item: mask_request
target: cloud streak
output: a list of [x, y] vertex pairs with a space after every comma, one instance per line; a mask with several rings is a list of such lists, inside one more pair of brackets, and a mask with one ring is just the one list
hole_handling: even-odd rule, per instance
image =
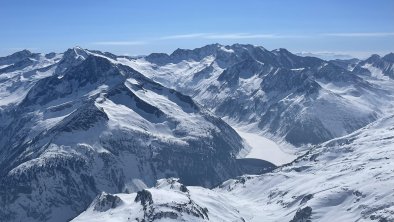
[[145, 45], [153, 42], [170, 40], [195, 39], [218, 40], [236, 40], [259, 39], [299, 39], [304, 38], [339, 37], [347, 38], [350, 37], [371, 37], [369, 38], [378, 37], [394, 37], [394, 32], [351, 32], [347, 33], [321, 33], [306, 35], [289, 35], [285, 34], [265, 33], [191, 33], [170, 35], [152, 38], [149, 38], [145, 41], [106, 41], [94, 42], [90, 44], [96, 45], [117, 46], [132, 46]]
[[159, 39], [163, 40], [180, 39], [184, 39], [197, 38], [201, 38], [205, 36], [210, 35], [210, 33], [191, 33], [189, 34], [184, 34], [172, 35], [160, 37]]
[[241, 33], [230, 33], [228, 34], [215, 34], [204, 36], [204, 38], [209, 39], [251, 39], [268, 38], [275, 38], [279, 37], [273, 34], [259, 34]]
[[158, 38], [161, 40], [182, 39], [267, 39], [288, 38], [304, 38], [308, 36], [296, 35], [287, 35], [269, 34], [271, 33], [266, 34], [240, 33], [191, 33], [189, 34], [184, 34], [165, 36]]
[[322, 34], [323, 36], [338, 37], [387, 37], [394, 36], [394, 32], [355, 32], [351, 33], [326, 33]]
[[308, 38], [315, 38], [323, 36], [324, 37], [387, 37], [394, 36], [394, 32], [351, 32], [347, 33], [325, 33], [305, 35], [288, 35], [284, 34], [264, 33], [196, 33], [173, 35], [160, 37], [159, 40], [184, 39], [220, 39], [224, 40], [229, 39], [229, 40], [244, 39], [285, 39]]
[[144, 41], [103, 41], [101, 42], [94, 42], [91, 44], [98, 45], [102, 45], [119, 46], [127, 46], [140, 45], [144, 45], [148, 43]]

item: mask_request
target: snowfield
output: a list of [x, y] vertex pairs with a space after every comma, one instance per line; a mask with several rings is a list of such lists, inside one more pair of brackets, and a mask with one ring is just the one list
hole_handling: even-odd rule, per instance
[[285, 150], [279, 146], [276, 142], [258, 134], [258, 133], [245, 132], [240, 130], [241, 129], [234, 128], [237, 132], [245, 141], [249, 147], [247, 150], [240, 152], [244, 154], [238, 158], [247, 158], [260, 159], [268, 161], [278, 166], [288, 163], [292, 161], [297, 157], [295, 154], [290, 154], [291, 150], [283, 151]]

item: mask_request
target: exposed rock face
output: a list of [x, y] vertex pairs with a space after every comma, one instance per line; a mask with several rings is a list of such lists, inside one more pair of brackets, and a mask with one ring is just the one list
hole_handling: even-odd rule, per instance
[[292, 220], [289, 221], [291, 222], [311, 222], [310, 217], [311, 219], [312, 212], [312, 208], [308, 206], [308, 207], [303, 208], [298, 210], [297, 211]]
[[150, 192], [144, 189], [145, 190], [139, 191], [138, 190], [137, 195], [134, 201], [137, 202], [141, 202], [141, 203], [145, 208], [148, 205], [153, 204], [152, 195]]
[[122, 201], [118, 196], [110, 194], [104, 192], [96, 198], [93, 203], [93, 208], [95, 211], [104, 212], [110, 209], [116, 208], [117, 207], [122, 204]]
[[[154, 203], [151, 192], [144, 190], [137, 192], [137, 195], [134, 201], [136, 202], [140, 202], [143, 208], [144, 212], [143, 218], [136, 220], [147, 221], [153, 221], [163, 219], [181, 219], [183, 213], [197, 218], [205, 219], [209, 220], [208, 213], [207, 215], [208, 210], [201, 207], [192, 200], [189, 193], [187, 189], [183, 184], [175, 183], [173, 182], [169, 183], [170, 189], [179, 191], [183, 192], [189, 200], [187, 203], [175, 203], [173, 202], [163, 203], [162, 204], [160, 200], [159, 203]], [[163, 188], [163, 182], [159, 185]], [[181, 188], [179, 190], [175, 187]]]
[[367, 59], [358, 63], [356, 67], [353, 70], [354, 73], [363, 75], [376, 76], [381, 78], [383, 77], [387, 77], [393, 79], [394, 79], [394, 53], [390, 53], [382, 57], [378, 55], [373, 55]]
[[89, 221], [93, 215], [97, 221], [104, 221], [111, 219], [111, 215], [115, 215], [118, 220], [151, 221], [230, 221], [243, 222], [245, 221], [231, 205], [225, 201], [222, 196], [211, 196], [216, 194], [208, 189], [203, 189], [196, 187], [187, 187], [179, 182], [179, 179], [173, 178], [164, 179], [158, 180], [155, 187], [143, 190], [130, 194], [117, 194], [122, 200], [122, 204], [112, 209], [111, 212], [99, 211], [95, 211], [97, 202], [93, 202], [91, 206], [83, 213], [73, 220], [74, 222], [81, 221]]

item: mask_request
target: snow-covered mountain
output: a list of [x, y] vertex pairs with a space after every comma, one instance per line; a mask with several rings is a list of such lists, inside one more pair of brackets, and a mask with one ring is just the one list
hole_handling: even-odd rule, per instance
[[246, 161], [239, 161], [235, 158], [244, 147], [243, 141], [235, 131], [223, 121], [202, 108], [189, 97], [156, 83], [135, 70], [118, 62], [116, 56], [106, 53], [85, 50], [77, 47], [68, 50], [62, 54], [35, 54], [25, 51], [0, 59], [4, 67], [1, 71], [1, 81], [0, 142], [0, 216], [2, 221], [65, 221], [74, 217], [89, 205], [96, 195], [103, 191], [112, 193], [137, 191], [148, 186], [153, 186], [157, 179], [171, 177], [179, 177], [184, 184], [211, 187], [227, 179], [249, 172], [261, 173], [275, 167], [268, 162], [258, 161], [257, 165]]
[[157, 81], [169, 87], [173, 87], [182, 92], [189, 95], [219, 116], [224, 118], [230, 123], [234, 124], [249, 125], [255, 131], [281, 139], [296, 145], [309, 144], [316, 144], [336, 137], [345, 135], [358, 129], [377, 119], [383, 113], [388, 99], [387, 92], [378, 85], [372, 84], [358, 74], [333, 62], [327, 61], [312, 57], [303, 57], [295, 55], [284, 49], [270, 51], [258, 46], [236, 44], [229, 46], [214, 44], [191, 50], [178, 49], [170, 55], [164, 54], [152, 54], [146, 57], [132, 60], [123, 60], [124, 63]]
[[18, 103], [23, 99], [30, 88], [39, 80], [52, 75], [54, 68], [54, 64], [60, 60], [61, 55], [52, 53], [44, 55], [36, 53], [31, 53], [30, 51], [24, 50], [5, 57], [0, 57], [0, 112], [7, 106]]
[[340, 59], [330, 60], [330, 62], [334, 64], [350, 71], [354, 71], [353, 70], [358, 64], [362, 60], [360, 60], [356, 58], [351, 58], [353, 59]]
[[[392, 53], [383, 57], [373, 56], [366, 60], [345, 60], [325, 61], [317, 58], [297, 56], [284, 49], [270, 51], [258, 46], [236, 44], [229, 46], [214, 44], [191, 50], [178, 49], [170, 55], [158, 53], [136, 58], [122, 56], [74, 47], [63, 53], [40, 54], [22, 51], [0, 59], [0, 221], [67, 221], [75, 217], [75, 221], [273, 221], [394, 221], [393, 183], [394, 105], [394, 81], [392, 77]], [[303, 154], [294, 161], [278, 168], [271, 163], [260, 159], [275, 160], [278, 165], [294, 160], [294, 154], [285, 152], [283, 145], [300, 148]]]
[[174, 179], [160, 180], [155, 187], [131, 194], [108, 194], [104, 193], [97, 197], [87, 210], [72, 221], [131, 221], [257, 221], [289, 221], [293, 222], [312, 221], [330, 222], [335, 221], [394, 221], [394, 148], [394, 116], [390, 115], [380, 119], [357, 131], [347, 136], [335, 139], [314, 147], [310, 151], [293, 162], [270, 173], [262, 175], [251, 175], [229, 180], [211, 190], [199, 187], [184, 186]]
[[354, 57], [348, 54], [339, 52], [326, 52], [322, 51], [324, 52], [303, 52], [295, 53], [296, 55], [306, 57], [316, 57], [325, 60], [349, 60], [354, 58]]
[[379, 78], [389, 78], [394, 79], [394, 53], [390, 53], [382, 57], [376, 54], [363, 61], [362, 61], [354, 68], [354, 72], [358, 74], [367, 75]]

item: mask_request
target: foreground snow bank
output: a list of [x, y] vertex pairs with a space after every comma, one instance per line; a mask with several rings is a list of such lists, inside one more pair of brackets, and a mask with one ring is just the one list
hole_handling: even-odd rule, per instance
[[177, 179], [169, 178], [171, 179], [163, 179], [158, 181], [155, 187], [147, 189], [131, 194], [117, 194], [113, 195], [104, 193], [97, 197], [88, 209], [72, 221], [75, 222], [92, 222], [111, 221], [115, 222], [128, 221], [167, 221], [171, 220], [182, 221], [244, 221], [237, 211], [229, 202], [225, 196], [207, 189], [198, 187], [187, 187], [179, 183]]

